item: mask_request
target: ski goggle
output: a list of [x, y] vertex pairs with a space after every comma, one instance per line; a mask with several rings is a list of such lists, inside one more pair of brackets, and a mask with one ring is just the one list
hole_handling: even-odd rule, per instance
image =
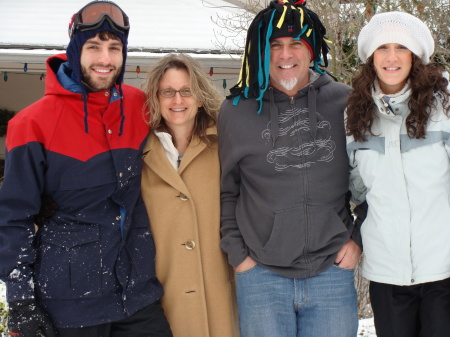
[[76, 29], [85, 30], [89, 30], [98, 28], [103, 24], [104, 20], [108, 20], [108, 21], [114, 29], [121, 33], [127, 33], [130, 29], [128, 16], [113, 2], [99, 1], [93, 1], [82, 8], [80, 11], [73, 15], [69, 28], [69, 37], [72, 37]]

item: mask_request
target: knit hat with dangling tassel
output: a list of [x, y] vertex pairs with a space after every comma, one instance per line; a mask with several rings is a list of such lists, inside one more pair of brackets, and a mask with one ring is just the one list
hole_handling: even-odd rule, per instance
[[326, 30], [316, 13], [307, 8], [305, 0], [274, 0], [264, 9], [257, 14], [248, 29], [240, 76], [237, 84], [230, 89], [230, 97], [234, 98], [233, 104], [236, 105], [241, 97], [248, 98], [255, 98], [259, 103], [258, 114], [262, 108], [262, 98], [269, 85], [270, 55], [270, 41], [276, 38], [285, 37], [291, 37], [297, 40], [303, 40], [311, 53], [312, 69], [321, 74], [326, 73], [318, 66], [328, 67], [327, 55], [329, 50], [326, 35]]

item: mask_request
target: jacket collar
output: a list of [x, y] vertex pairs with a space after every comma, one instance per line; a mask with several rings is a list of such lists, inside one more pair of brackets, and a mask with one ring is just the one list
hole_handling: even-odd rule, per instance
[[378, 108], [378, 110], [382, 115], [391, 116], [399, 115], [404, 116], [409, 114], [408, 104], [411, 92], [409, 82], [406, 83], [403, 89], [398, 92], [398, 93], [387, 95], [382, 92], [378, 81], [375, 81], [372, 90], [372, 95], [375, 103]]

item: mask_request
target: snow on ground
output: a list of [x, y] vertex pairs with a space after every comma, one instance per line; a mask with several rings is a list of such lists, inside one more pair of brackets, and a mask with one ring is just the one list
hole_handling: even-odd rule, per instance
[[373, 318], [369, 318], [367, 319], [361, 319], [359, 322], [358, 337], [376, 337], [375, 331]]
[[[357, 337], [376, 337], [375, 331], [372, 318], [368, 318], [370, 319], [361, 319], [359, 322], [359, 326], [358, 333]], [[5, 303], [6, 303], [6, 289], [3, 283], [1, 281], [0, 284], [0, 302]]]

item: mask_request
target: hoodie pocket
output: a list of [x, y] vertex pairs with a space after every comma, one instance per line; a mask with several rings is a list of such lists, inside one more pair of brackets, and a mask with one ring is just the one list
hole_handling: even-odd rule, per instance
[[296, 264], [308, 254], [329, 255], [338, 250], [338, 246], [343, 244], [345, 235], [347, 228], [333, 208], [330, 208], [323, 205], [310, 205], [304, 204], [292, 208], [276, 211], [272, 232], [269, 239], [261, 251], [261, 262], [265, 264], [283, 267], [288, 267]]
[[304, 225], [305, 221], [305, 211], [306, 205], [302, 205], [297, 207], [276, 211], [275, 216], [274, 223], [271, 234], [268, 241], [264, 246], [261, 253], [261, 262], [265, 264], [284, 267], [291, 266], [297, 258], [303, 254], [305, 247], [306, 226]]

